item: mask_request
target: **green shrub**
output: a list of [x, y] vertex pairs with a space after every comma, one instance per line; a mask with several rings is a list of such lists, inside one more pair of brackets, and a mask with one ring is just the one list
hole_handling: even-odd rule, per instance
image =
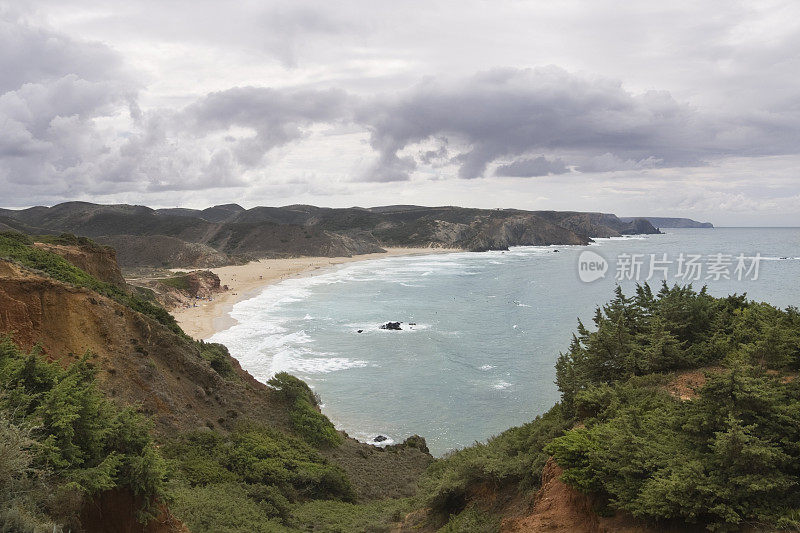
[[292, 402], [301, 399], [309, 403], [314, 407], [318, 407], [318, 400], [309, 386], [302, 380], [285, 372], [279, 372], [268, 381], [268, 385], [281, 392], [288, 401]]
[[343, 438], [327, 417], [320, 412], [318, 399], [308, 385], [300, 379], [285, 372], [280, 372], [268, 381], [269, 385], [282, 393], [291, 406], [290, 415], [293, 427], [306, 441], [316, 446], [327, 446], [334, 447], [339, 445], [343, 442]]
[[237, 377], [233, 364], [231, 362], [231, 357], [228, 350], [224, 345], [216, 343], [206, 343], [201, 340], [198, 343], [201, 357], [209, 362], [213, 370], [214, 370], [223, 377], [227, 379], [233, 379]]
[[445, 526], [438, 530], [439, 533], [497, 533], [500, 529], [500, 519], [473, 506], [463, 512], [452, 516]]
[[[797, 492], [800, 428], [790, 421], [800, 410], [800, 391], [797, 386], [764, 374], [751, 367], [737, 367], [709, 377], [698, 398], [684, 403], [665, 394], [628, 395], [614, 414], [603, 420], [587, 421], [587, 427], [570, 431], [548, 445], [547, 450], [564, 469], [563, 480], [581, 490], [607, 495], [612, 508], [626, 510], [637, 516], [653, 519], [670, 519], [678, 517], [688, 522], [698, 522], [714, 529], [735, 528], [744, 523], [760, 524], [764, 528], [789, 523], [800, 507], [800, 496]], [[618, 384], [615, 388], [624, 389], [629, 384]]]
[[178, 275], [167, 278], [159, 279], [158, 282], [164, 285], [170, 287], [183, 291], [188, 291], [190, 287], [189, 288], [188, 277], [185, 275]]
[[163, 496], [164, 465], [152, 442], [149, 421], [129, 409], [121, 409], [104, 399], [94, 383], [95, 371], [86, 357], [64, 369], [60, 365], [46, 361], [35, 352], [23, 353], [6, 337], [0, 337], [0, 388], [4, 393], [0, 398], [0, 408], [10, 416], [10, 424], [27, 424], [33, 428], [30, 432], [29, 467], [45, 473], [54, 489], [49, 492], [72, 491], [89, 495], [118, 487], [127, 489], [144, 500], [143, 521], [155, 510], [154, 502]]
[[37, 443], [31, 436], [31, 428], [21, 427], [10, 422], [11, 415], [4, 411], [0, 411], [0, 528], [4, 531], [52, 531], [57, 525], [43, 512], [48, 498], [49, 487], [46, 482], [48, 476], [52, 475], [51, 471], [40, 468], [34, 468], [34, 449]]
[[559, 355], [556, 366], [558, 387], [562, 394], [562, 402], [570, 414], [574, 414], [576, 396], [583, 390], [599, 384], [626, 380], [631, 377], [720, 364], [732, 356], [765, 369], [783, 370], [800, 367], [800, 314], [793, 308], [782, 311], [767, 304], [747, 301], [745, 297], [735, 295], [724, 298], [712, 298], [704, 288], [698, 292], [689, 287], [669, 286], [665, 283], [657, 294], [653, 294], [648, 285], [638, 286], [634, 297], [626, 297], [618, 286], [611, 302], [597, 309], [594, 317], [595, 331], [590, 331], [580, 322], [568, 351]]
[[302, 531], [312, 530], [321, 533], [342, 533], [361, 532], [382, 533], [391, 531], [394, 525], [402, 520], [406, 513], [411, 510], [411, 503], [409, 499], [390, 499], [358, 504], [335, 501], [324, 501], [318, 500], [297, 504], [292, 509], [290, 525]]
[[169, 460], [176, 477], [192, 485], [203, 485], [209, 483], [235, 482], [275, 486], [290, 500], [311, 498], [353, 500], [354, 493], [345, 473], [339, 466], [330, 463], [306, 442], [273, 429], [254, 425], [242, 425], [229, 435], [213, 432], [203, 432], [187, 434], [163, 447], [163, 453]]
[[169, 487], [172, 496], [171, 511], [188, 526], [191, 531], [215, 533], [275, 533], [291, 531], [275, 518], [276, 512], [275, 507], [269, 502], [251, 497], [247, 486], [237, 483], [222, 483], [194, 486], [184, 483], [174, 483]]

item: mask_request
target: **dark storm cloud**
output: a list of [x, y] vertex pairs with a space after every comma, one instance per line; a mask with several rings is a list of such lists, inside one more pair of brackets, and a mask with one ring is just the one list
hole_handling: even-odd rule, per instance
[[349, 114], [349, 96], [342, 90], [278, 90], [270, 88], [243, 87], [210, 94], [189, 106], [181, 114], [188, 130], [196, 135], [216, 131], [226, 130], [234, 126], [249, 128], [255, 131], [255, 135], [235, 142], [235, 153], [241, 163], [250, 167], [257, 165], [266, 152], [273, 148], [304, 137], [306, 129], [315, 123], [330, 123], [342, 120]]
[[519, 159], [508, 164], [498, 166], [495, 172], [496, 176], [515, 177], [532, 177], [562, 174], [569, 172], [569, 170], [562, 160], [558, 158], [550, 160], [542, 156], [532, 158], [527, 158]]
[[797, 152], [800, 118], [796, 110], [748, 115], [718, 116], [702, 113], [673, 99], [666, 91], [649, 91], [637, 96], [625, 90], [618, 81], [583, 78], [553, 66], [544, 68], [495, 70], [453, 83], [428, 80], [399, 97], [374, 101], [359, 110], [358, 117], [371, 131], [371, 146], [381, 155], [378, 162], [364, 179], [383, 181], [388, 174], [395, 180], [406, 179], [417, 163], [398, 154], [406, 147], [433, 137], [444, 137], [467, 145], [467, 150], [450, 160], [459, 166], [459, 177], [469, 179], [485, 176], [487, 165], [501, 158], [515, 157], [538, 151], [557, 152], [567, 164], [583, 164], [586, 170], [597, 168], [592, 162], [599, 157], [605, 164], [604, 171], [616, 169], [609, 162], [620, 161], [620, 168], [643, 167], [676, 167], [702, 164], [708, 158], [731, 154], [765, 155]]

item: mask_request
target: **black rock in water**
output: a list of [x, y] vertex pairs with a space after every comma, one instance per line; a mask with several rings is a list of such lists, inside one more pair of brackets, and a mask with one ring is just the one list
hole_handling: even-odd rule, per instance
[[389, 439], [387, 437], [382, 435], [377, 435], [373, 440], [373, 442], [383, 442]]
[[403, 329], [400, 326], [401, 322], [387, 322], [387, 323], [380, 326], [379, 327], [380, 329], [389, 330], [399, 330]]
[[361, 329], [357, 330], [357, 333], [362, 333], [363, 331], [364, 330]]

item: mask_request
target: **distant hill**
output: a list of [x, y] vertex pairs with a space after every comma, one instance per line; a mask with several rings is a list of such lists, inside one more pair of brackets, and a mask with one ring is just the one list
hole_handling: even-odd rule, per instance
[[181, 208], [159, 209], [125, 204], [105, 205], [82, 202], [68, 202], [49, 207], [40, 206], [19, 210], [0, 210], [0, 226], [31, 234], [68, 233], [90, 237], [117, 249], [122, 266], [205, 267], [265, 257], [342, 256], [379, 252], [385, 247], [419, 247], [452, 248], [474, 251], [501, 250], [520, 245], [585, 245], [594, 238], [634, 234], [658, 233], [657, 229], [645, 219], [622, 219], [607, 213], [473, 209], [449, 206], [431, 207], [404, 205], [364, 208], [326, 208], [307, 205], [244, 208], [236, 204], [220, 205], [201, 210]]
[[[709, 222], [701, 222], [686, 218], [654, 217], [640, 217], [649, 221], [654, 227], [661, 228], [714, 228], [713, 224]], [[620, 217], [620, 220], [627, 221], [631, 221], [635, 219], [635, 217]]]

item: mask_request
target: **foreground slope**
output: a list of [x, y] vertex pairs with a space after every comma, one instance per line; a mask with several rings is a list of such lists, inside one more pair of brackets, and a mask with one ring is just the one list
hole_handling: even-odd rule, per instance
[[[30, 394], [42, 393], [31, 383], [19, 380], [14, 372], [25, 372], [15, 361], [55, 362], [36, 371], [48, 375], [54, 391], [66, 385], [68, 377], [80, 371], [82, 387], [120, 409], [132, 409], [152, 422], [156, 447], [147, 448], [155, 461], [152, 479], [160, 489], [139, 493], [126, 477], [114, 474], [106, 483], [87, 485], [76, 493], [77, 503], [59, 515], [45, 497], [31, 505], [49, 513], [41, 519], [76, 530], [105, 531], [112, 516], [127, 516], [112, 529], [130, 531], [153, 530], [158, 513], [148, 515], [139, 524], [137, 508], [149, 506], [182, 520], [193, 531], [295, 531], [306, 527], [304, 520], [339, 520], [354, 505], [365, 515], [388, 518], [399, 499], [413, 494], [418, 476], [432, 460], [420, 438], [382, 451], [341, 435], [319, 411], [317, 400], [305, 384], [290, 376], [279, 376], [267, 387], [243, 371], [222, 345], [199, 343], [186, 338], [168, 314], [135, 289], [97, 279], [67, 260], [86, 259], [78, 247], [42, 245], [18, 234], [0, 234], [0, 332], [9, 335], [0, 369], [0, 385]], [[22, 420], [14, 396], [0, 395], [0, 422], [23, 434], [28, 424], [55, 416], [54, 405], [43, 404]], [[85, 436], [85, 446], [95, 449], [100, 464], [114, 465], [113, 448], [97, 448], [101, 434]], [[54, 471], [45, 476], [54, 493], [68, 489], [70, 481]], [[46, 449], [54, 435], [40, 429], [33, 432], [34, 449]], [[70, 418], [66, 428], [82, 420], [104, 422], [110, 417], [105, 407], [93, 417]], [[30, 472], [13, 470], [15, 479], [33, 483]], [[0, 497], [0, 519], [6, 520], [12, 511]], [[74, 454], [69, 460], [78, 467], [83, 459]], [[43, 459], [36, 453], [33, 465]]]

